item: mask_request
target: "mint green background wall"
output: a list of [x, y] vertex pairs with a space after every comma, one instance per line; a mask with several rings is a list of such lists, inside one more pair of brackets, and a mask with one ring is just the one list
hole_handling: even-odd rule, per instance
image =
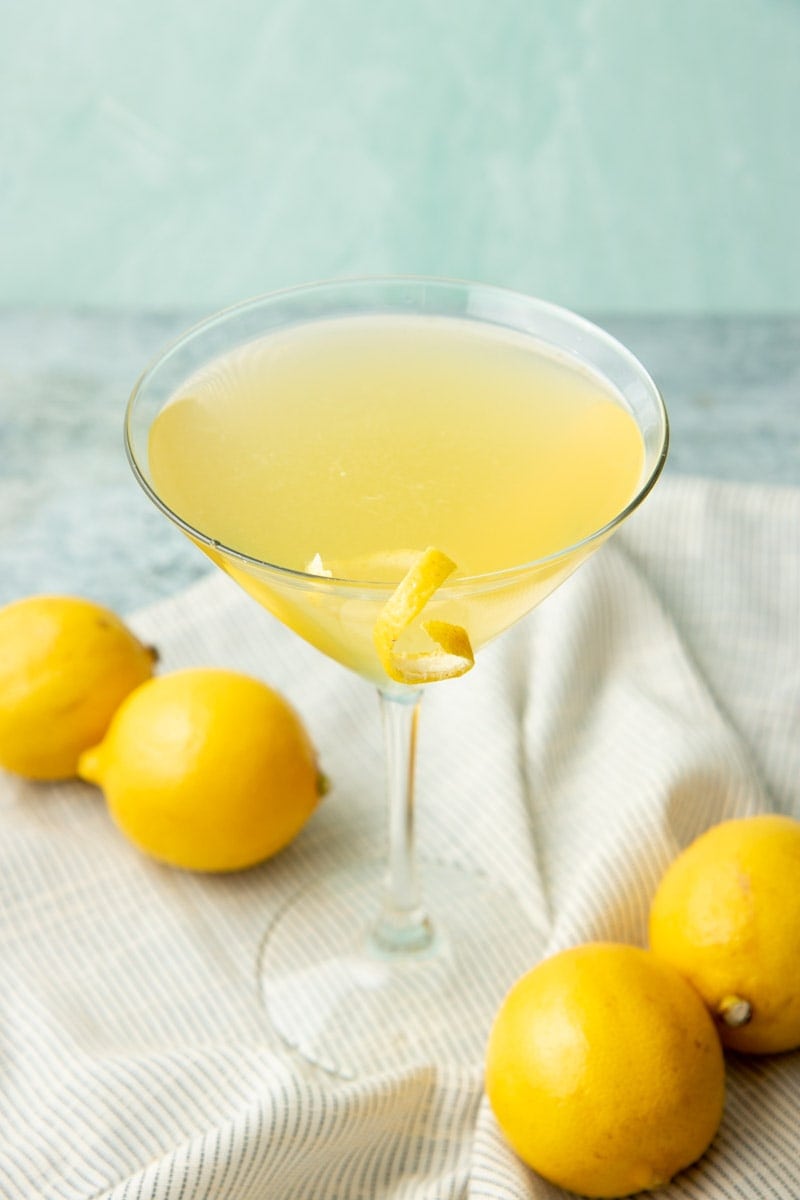
[[586, 311], [800, 312], [800, 5], [794, 0], [196, 0], [1, 0], [0, 25], [0, 305], [214, 308], [250, 294], [323, 276], [390, 271], [450, 274], [515, 286]]

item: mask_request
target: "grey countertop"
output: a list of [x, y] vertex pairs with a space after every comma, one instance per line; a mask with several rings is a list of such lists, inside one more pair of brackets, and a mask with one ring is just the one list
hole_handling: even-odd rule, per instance
[[[144, 365], [170, 339], [191, 323], [191, 314], [157, 314], [0, 312], [0, 603], [40, 590], [87, 595], [125, 613], [172, 593], [209, 570], [207, 560], [149, 504], [131, 475], [122, 446], [122, 419], [127, 396]], [[606, 316], [597, 320], [641, 358], [662, 390], [670, 413], [672, 438], [668, 471], [750, 483], [800, 485], [800, 317], [719, 318]]]

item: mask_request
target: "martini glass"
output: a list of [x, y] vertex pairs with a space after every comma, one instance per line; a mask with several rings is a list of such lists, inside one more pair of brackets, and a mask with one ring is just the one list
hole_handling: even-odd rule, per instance
[[[377, 687], [385, 732], [388, 849], [383, 863], [346, 866], [308, 887], [284, 905], [265, 932], [257, 966], [259, 990], [269, 1021], [283, 1042], [308, 1061], [345, 1078], [428, 1063], [460, 1067], [480, 1063], [489, 1026], [506, 989], [537, 959], [543, 940], [543, 916], [525, 907], [508, 887], [466, 866], [424, 861], [414, 847], [414, 762], [421, 697], [426, 685], [467, 670], [480, 647], [530, 612], [632, 513], [653, 487], [666, 457], [669, 425], [659, 392], [641, 364], [608, 334], [566, 310], [511, 292], [478, 284], [419, 278], [381, 278], [313, 284], [249, 301], [204, 320], [175, 341], [146, 369], [133, 390], [126, 416], [126, 448], [136, 477], [153, 502], [214, 562], [297, 634]], [[306, 471], [313, 442], [321, 475], [346, 448], [315, 434], [318, 421], [330, 418], [311, 404], [346, 369], [349, 383], [338, 397], [342, 430], [356, 396], [384, 372], [387, 398], [432, 334], [445, 340], [421, 357], [416, 385], [401, 400], [396, 424], [413, 428], [405, 440], [407, 482], [436, 422], [437, 391], [449, 390], [450, 423], [482, 426], [475, 444], [500, 447], [488, 494], [502, 503], [510, 463], [530, 452], [531, 473], [545, 476], [553, 464], [535, 454], [539, 425], [549, 427], [558, 400], [537, 400], [542, 415], [522, 421], [541, 364], [577, 386], [595, 388], [636, 436], [636, 467], [615, 462], [621, 446], [593, 431], [583, 435], [583, 459], [571, 461], [568, 440], [553, 438], [560, 458], [539, 511], [520, 510], [519, 494], [509, 495], [507, 521], [531, 530], [530, 551], [500, 550], [476, 570], [449, 560], [447, 547], [397, 544], [395, 528], [404, 516], [409, 493], [398, 493], [369, 552], [356, 552], [372, 496], [355, 493], [350, 511], [334, 521], [327, 507], [335, 501], [311, 480], [305, 514], [313, 530], [336, 529], [344, 544], [330, 558], [322, 531], [314, 554], [291, 525], [287, 543], [258, 542], [244, 518], [252, 512], [269, 528], [262, 507], [278, 472]], [[516, 410], [522, 424], [492, 427], [498, 387], [516, 388], [521, 360], [536, 368]], [[438, 504], [436, 467], [428, 463], [425, 486], [434, 492], [427, 520], [447, 506], [465, 519], [476, 501], [469, 481]], [[377, 390], [359, 415], [357, 449], [341, 475], [371, 456], [370, 429], [382, 399]], [[513, 377], [493, 379], [492, 356], [501, 342], [514, 359]], [[230, 451], [231, 437], [255, 410], [269, 415]], [[549, 543], [532, 536], [545, 508], [552, 519]], [[380, 353], [357, 341], [369, 328], [378, 338]], [[279, 467], [274, 443], [298, 447]], [[566, 520], [576, 505], [581, 496], [583, 523]], [[328, 363], [328, 376], [313, 375], [320, 358]], [[241, 467], [246, 457], [259, 467], [249, 475]], [[427, 369], [437, 384], [425, 391]]]

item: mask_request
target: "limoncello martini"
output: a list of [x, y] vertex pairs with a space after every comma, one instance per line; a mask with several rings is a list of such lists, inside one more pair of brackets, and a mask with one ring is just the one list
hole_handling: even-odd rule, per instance
[[[581, 560], [583, 542], [622, 512], [641, 483], [645, 454], [639, 426], [609, 383], [580, 362], [523, 333], [456, 317], [378, 314], [339, 317], [300, 323], [249, 342], [210, 362], [183, 383], [154, 419], [149, 436], [149, 468], [158, 495], [188, 525], [243, 557], [217, 556], [207, 541], [202, 547], [277, 616], [320, 649], [379, 684], [387, 681], [373, 631], [389, 583], [398, 583], [425, 547], [438, 547], [456, 566], [446, 585], [432, 597], [424, 612], [466, 632], [475, 649], [526, 613]], [[290, 577], [262, 571], [260, 563], [319, 576], [319, 589], [297, 588]], [[409, 651], [425, 646], [427, 635], [418, 621], [403, 635]], [[357, 582], [358, 595], [324, 584], [327, 579]], [[478, 589], [468, 583], [478, 575], [486, 580]]]
[[[486, 873], [442, 842], [420, 863], [414, 850], [414, 763], [422, 685], [466, 671], [479, 647], [533, 609], [641, 503], [659, 476], [667, 451], [668, 423], [656, 386], [633, 356], [601, 330], [555, 305], [480, 284], [417, 277], [330, 281], [263, 296], [209, 317], [163, 351], [137, 381], [128, 408], [125, 443], [136, 475], [154, 502], [226, 572], [296, 633], [378, 686], [386, 749], [386, 843], [376, 862], [344, 860], [335, 872], [320, 871], [274, 911], [260, 945], [255, 974], [268, 1023], [283, 1043], [308, 1061], [347, 1078], [422, 1064], [475, 1066], [501, 998], [546, 946], [550, 918], [522, 875], [512, 884]], [[463, 813], [463, 799], [439, 778], [441, 812]], [[482, 851], [465, 838], [466, 858]]]

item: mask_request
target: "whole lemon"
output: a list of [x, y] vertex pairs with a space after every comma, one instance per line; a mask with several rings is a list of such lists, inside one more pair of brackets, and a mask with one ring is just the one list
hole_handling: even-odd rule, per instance
[[75, 776], [79, 754], [102, 737], [116, 708], [129, 692], [151, 676], [156, 655], [152, 649], [143, 645], [114, 613], [90, 600], [70, 596], [42, 595], [20, 599], [0, 609], [0, 767], [32, 779], [49, 780]]
[[712, 1021], [698, 994], [674, 969], [645, 950], [615, 943], [587, 943], [544, 960], [515, 983], [499, 1010], [488, 1040], [485, 1089], [503, 1135], [523, 1161], [555, 1185], [592, 1197], [619, 1197], [660, 1186], [703, 1154], [720, 1124], [724, 1100], [724, 1065], [721, 1045]]
[[166, 863], [187, 869], [211, 872], [231, 871], [257, 864], [286, 846], [299, 832], [316, 808], [323, 790], [313, 745], [298, 715], [278, 693], [253, 677], [222, 669], [191, 668], [154, 678], [134, 691], [118, 709], [101, 744], [83, 754], [78, 765], [81, 777], [102, 787], [112, 817], [121, 830], [145, 852]]
[[652, 950], [677, 968], [693, 983], [716, 1018], [724, 1044], [740, 1052], [758, 1054], [789, 1050], [800, 1045], [800, 822], [787, 816], [765, 814], [726, 821], [710, 828], [686, 848], [668, 868], [652, 900], [648, 934]]

